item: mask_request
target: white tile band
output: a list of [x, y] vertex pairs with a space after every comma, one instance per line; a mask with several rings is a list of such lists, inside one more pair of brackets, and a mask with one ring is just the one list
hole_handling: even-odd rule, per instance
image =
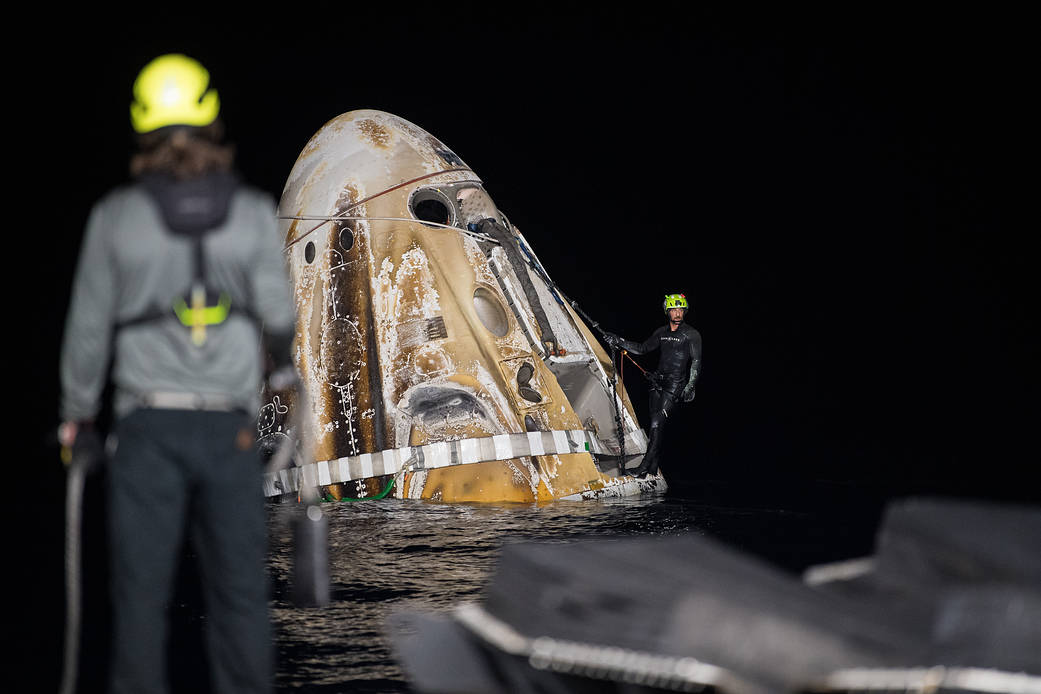
[[[265, 496], [269, 497], [296, 492], [300, 487], [300, 476], [304, 475], [305, 483], [326, 485], [397, 473], [403, 469], [432, 469], [521, 457], [588, 452], [598, 455], [609, 453], [593, 433], [582, 430], [556, 430], [548, 432], [528, 432], [473, 438], [395, 449], [318, 462], [295, 468], [266, 473], [263, 482]], [[646, 453], [647, 440], [641, 429], [627, 435], [626, 450], [628, 454]]]

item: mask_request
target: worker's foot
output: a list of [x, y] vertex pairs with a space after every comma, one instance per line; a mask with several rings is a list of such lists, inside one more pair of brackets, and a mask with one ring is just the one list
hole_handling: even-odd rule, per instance
[[647, 470], [638, 467], [638, 468], [631, 471], [627, 471], [627, 474], [632, 476], [638, 479], [643, 479], [648, 475]]

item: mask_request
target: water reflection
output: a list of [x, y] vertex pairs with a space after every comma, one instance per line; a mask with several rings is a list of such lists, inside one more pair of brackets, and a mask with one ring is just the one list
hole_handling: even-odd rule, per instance
[[[860, 556], [869, 553], [878, 506], [874, 500], [865, 501], [813, 488], [804, 492], [810, 503], [779, 508], [720, 505], [667, 496], [529, 505], [511, 504], [450, 504], [390, 499], [322, 504], [329, 518], [332, 603], [326, 608], [298, 609], [289, 603], [292, 550], [287, 522], [300, 508], [294, 504], [269, 506], [272, 546], [270, 565], [274, 585], [273, 616], [277, 637], [279, 691], [324, 694], [336, 692], [410, 692], [384, 631], [386, 618], [395, 610], [445, 611], [465, 600], [481, 600], [481, 592], [491, 578], [502, 546], [518, 542], [569, 542], [592, 537], [621, 537], [633, 535], [707, 534], [742, 551], [752, 553], [782, 569], [797, 572], [812, 564]], [[742, 497], [751, 495], [747, 485], [742, 487]]]
[[448, 504], [386, 499], [375, 502], [329, 503], [322, 505], [328, 516], [332, 603], [325, 608], [298, 609], [289, 602], [292, 552], [287, 526], [291, 515], [299, 510], [295, 505], [270, 506], [272, 546], [270, 565], [274, 586], [273, 616], [277, 636], [279, 688], [313, 692], [356, 691], [409, 691], [384, 632], [385, 619], [393, 609], [446, 610], [464, 600], [478, 600], [503, 544], [524, 541], [563, 542], [594, 536], [665, 534], [698, 531], [697, 516], [679, 502], [654, 497], [535, 505], [497, 504]]

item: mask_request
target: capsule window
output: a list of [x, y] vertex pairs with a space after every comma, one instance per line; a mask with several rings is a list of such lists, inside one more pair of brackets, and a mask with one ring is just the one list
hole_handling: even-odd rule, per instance
[[339, 241], [341, 248], [345, 251], [350, 251], [354, 244], [354, 233], [348, 228], [344, 227], [340, 232], [339, 237]]
[[409, 207], [412, 214], [419, 221], [433, 225], [452, 225], [454, 221], [454, 208], [449, 199], [437, 189], [428, 188], [417, 190], [412, 196], [409, 202]]
[[475, 291], [473, 297], [474, 307], [478, 318], [484, 327], [497, 337], [502, 337], [506, 335], [509, 328], [509, 324], [506, 312], [497, 296], [491, 291], [484, 287], [478, 287]]
[[308, 242], [306, 245], [304, 250], [305, 260], [309, 265], [314, 261], [316, 254], [316, 250], [315, 246], [313, 242]]

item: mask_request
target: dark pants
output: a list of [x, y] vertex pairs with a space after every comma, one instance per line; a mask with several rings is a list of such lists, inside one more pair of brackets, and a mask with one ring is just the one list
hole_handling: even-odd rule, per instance
[[240, 413], [160, 410], [138, 410], [121, 421], [117, 426], [118, 447], [108, 471], [108, 523], [110, 544], [113, 632], [112, 693], [166, 692], [169, 688], [165, 660], [168, 629], [167, 606], [173, 595], [186, 532], [196, 554], [207, 617], [204, 631], [214, 693], [270, 692], [273, 672], [266, 567], [266, 522], [261, 485], [261, 466], [249, 436], [239, 436], [244, 427], [254, 430], [247, 415]]
[[651, 390], [649, 401], [650, 430], [649, 435], [648, 448], [638, 471], [656, 475], [659, 467], [665, 427], [669, 416], [674, 412], [678, 398], [678, 390], [674, 384], [666, 383], [661, 390]]

